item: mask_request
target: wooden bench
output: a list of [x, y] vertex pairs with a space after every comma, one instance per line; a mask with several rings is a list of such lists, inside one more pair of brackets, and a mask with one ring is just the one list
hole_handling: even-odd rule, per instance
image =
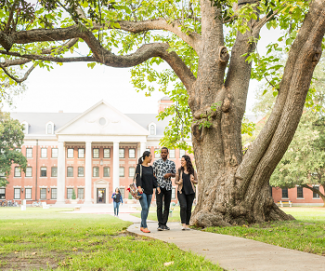
[[292, 207], [292, 203], [289, 199], [289, 201], [280, 201], [276, 204], [280, 205], [280, 207], [284, 207], [284, 205], [289, 205], [289, 207]]

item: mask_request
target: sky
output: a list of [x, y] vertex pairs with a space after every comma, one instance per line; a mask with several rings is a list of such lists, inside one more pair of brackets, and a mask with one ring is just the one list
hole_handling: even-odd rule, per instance
[[[87, 67], [87, 63], [65, 63], [62, 67], [54, 63], [54, 69], [49, 72], [45, 69], [38, 68], [33, 71], [25, 83], [27, 87], [26, 91], [13, 99], [14, 108], [5, 105], [3, 110], [13, 112], [57, 112], [62, 109], [65, 112], [83, 112], [98, 102], [103, 99], [123, 113], [158, 113], [158, 100], [165, 96], [162, 92], [154, 91], [150, 97], [146, 97], [144, 92], [137, 93], [130, 82], [131, 78], [129, 68], [114, 68], [100, 65], [96, 65], [93, 69]], [[261, 39], [258, 45], [258, 50], [260, 54], [265, 54], [267, 44], [276, 41], [280, 35], [280, 30], [268, 30], [264, 27], [261, 32]], [[251, 80], [248, 96], [246, 109], [246, 113], [250, 114], [255, 101], [255, 92], [258, 87], [258, 82]]]

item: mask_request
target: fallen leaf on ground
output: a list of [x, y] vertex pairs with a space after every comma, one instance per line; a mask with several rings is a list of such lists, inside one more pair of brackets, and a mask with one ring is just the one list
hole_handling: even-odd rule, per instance
[[175, 261], [170, 261], [172, 262], [168, 262], [164, 263], [164, 266], [169, 266], [175, 263], [173, 262]]

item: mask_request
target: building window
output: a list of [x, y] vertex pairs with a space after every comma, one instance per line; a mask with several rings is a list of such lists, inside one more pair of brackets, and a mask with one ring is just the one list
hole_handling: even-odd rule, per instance
[[79, 150], [78, 148], [78, 158], [84, 158], [85, 156], [85, 149], [84, 148], [80, 148]]
[[150, 135], [156, 135], [156, 129], [154, 124], [151, 124], [150, 127]]
[[78, 167], [78, 177], [84, 177], [84, 167]]
[[121, 196], [124, 200], [125, 196], [125, 188], [118, 188], [120, 189]]
[[40, 191], [40, 199], [46, 199], [46, 190], [48, 189], [44, 188], [41, 188]]
[[0, 172], [0, 177], [5, 177], [5, 173], [1, 171]]
[[78, 198], [80, 199], [84, 199], [84, 188], [78, 188]]
[[32, 167], [28, 167], [26, 168], [26, 172], [25, 176], [28, 177], [32, 177]]
[[124, 148], [120, 148], [119, 151], [119, 158], [125, 158], [125, 149]]
[[99, 158], [99, 149], [98, 148], [94, 148], [93, 151], [93, 158]]
[[67, 188], [67, 197], [68, 199], [72, 199], [73, 189], [74, 188]]
[[67, 167], [67, 177], [73, 177], [73, 167]]
[[155, 158], [159, 158], [160, 156], [160, 149], [155, 149]]
[[135, 149], [129, 149], [129, 158], [135, 158]]
[[[313, 191], [313, 198], [319, 198], [320, 197], [319, 194]], [[313, 186], [314, 189], [319, 190], [319, 186]]]
[[133, 167], [129, 167], [129, 177], [134, 177], [135, 173], [135, 168]]
[[169, 150], [169, 158], [175, 158], [175, 150]]
[[288, 188], [283, 188], [282, 191], [282, 198], [288, 198]]
[[173, 187], [172, 190], [172, 194], [171, 199], [176, 199], [176, 188]]
[[73, 158], [74, 156], [74, 149], [72, 148], [68, 148], [67, 151], [67, 158]]
[[125, 175], [125, 171], [124, 167], [119, 167], [119, 177], [124, 177]]
[[93, 177], [99, 177], [99, 167], [93, 167]]
[[32, 197], [32, 189], [30, 188], [25, 188], [25, 199], [31, 199]]
[[26, 148], [26, 158], [32, 158], [32, 148]]
[[297, 188], [297, 198], [303, 198], [303, 187], [299, 186]]
[[58, 158], [58, 149], [56, 148], [52, 148], [51, 153], [51, 157], [54, 158]]
[[110, 150], [111, 149], [108, 148], [104, 149], [104, 158], [110, 158]]
[[45, 167], [41, 167], [40, 174], [41, 172], [40, 177], [46, 177], [47, 175], [47, 168]]
[[21, 171], [20, 167], [15, 167], [14, 172], [14, 177], [21, 177]]
[[52, 188], [51, 191], [51, 199], [57, 199], [57, 188]]
[[104, 167], [104, 177], [110, 177], [110, 168], [108, 167]]
[[179, 150], [180, 154], [180, 158], [182, 158], [182, 156], [186, 154], [186, 151], [181, 149]]
[[47, 158], [47, 148], [41, 148], [41, 158]]
[[5, 199], [5, 188], [0, 188], [0, 199]]
[[21, 149], [19, 148], [14, 149], [18, 152], [21, 152]]
[[52, 130], [52, 124], [47, 124], [47, 134], [52, 134], [53, 133]]
[[52, 167], [51, 170], [51, 177], [57, 177], [57, 167]]
[[20, 188], [14, 188], [14, 199], [20, 199]]

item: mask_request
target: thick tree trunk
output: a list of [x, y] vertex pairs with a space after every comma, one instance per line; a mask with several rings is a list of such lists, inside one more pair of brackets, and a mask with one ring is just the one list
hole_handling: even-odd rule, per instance
[[[191, 224], [202, 227], [213, 226], [228, 226], [236, 224], [251, 223], [275, 220], [293, 220], [292, 216], [288, 215], [278, 208], [270, 194], [269, 178], [286, 151], [292, 139], [300, 119], [314, 69], [321, 55], [321, 44], [325, 30], [324, 3], [320, 0], [315, 0], [291, 49], [281, 84], [278, 97], [272, 113], [257, 139], [250, 147], [243, 158], [241, 140], [241, 123], [245, 108], [251, 68], [241, 55], [254, 51], [256, 44], [248, 41], [258, 37], [259, 31], [249, 31], [243, 35], [239, 33], [232, 51], [227, 79], [224, 84], [224, 71], [228, 58], [227, 53], [223, 48], [223, 41], [217, 40], [221, 31], [215, 19], [218, 15], [218, 11], [206, 1], [202, 0], [201, 5], [202, 19], [202, 36], [204, 43], [201, 49], [198, 75], [189, 100], [189, 104], [193, 112], [194, 120], [192, 127], [192, 138], [196, 164], [199, 176], [198, 197], [198, 203], [192, 215]], [[219, 103], [223, 104], [215, 111], [211, 109], [212, 103]], [[211, 123], [211, 127], [201, 127], [207, 121]], [[254, 22], [249, 23], [253, 29]]]

